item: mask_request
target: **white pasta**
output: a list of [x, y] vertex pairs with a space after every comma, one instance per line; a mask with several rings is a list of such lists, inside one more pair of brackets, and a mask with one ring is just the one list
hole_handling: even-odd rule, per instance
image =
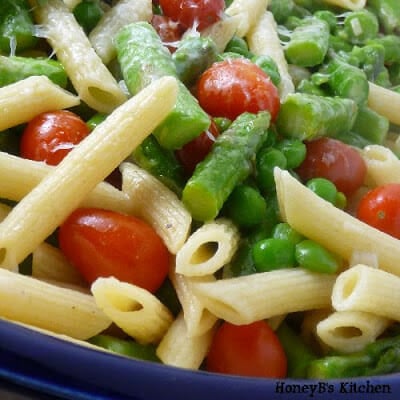
[[368, 106], [375, 111], [385, 117], [391, 122], [395, 124], [400, 125], [400, 114], [398, 110], [400, 109], [400, 93], [394, 92], [394, 91], [375, 84], [370, 82], [369, 83], [369, 87]]
[[118, 326], [126, 333], [141, 343], [157, 343], [164, 335], [173, 321], [173, 317], [170, 311], [152, 294], [144, 289], [129, 283], [120, 281], [112, 276], [107, 278], [99, 278], [91, 285], [91, 291], [99, 308]]
[[203, 276], [213, 274], [230, 261], [237, 249], [239, 241], [239, 232], [235, 225], [228, 219], [221, 218], [204, 224], [191, 235], [176, 255], [176, 272], [188, 276]]
[[366, 0], [324, 0], [326, 3], [346, 9], [351, 10], [359, 10], [365, 7], [366, 3]]
[[232, 38], [236, 32], [237, 28], [237, 19], [229, 17], [226, 17], [206, 28], [201, 31], [201, 36], [210, 37], [214, 42], [217, 48], [217, 52], [223, 52], [229, 42]]

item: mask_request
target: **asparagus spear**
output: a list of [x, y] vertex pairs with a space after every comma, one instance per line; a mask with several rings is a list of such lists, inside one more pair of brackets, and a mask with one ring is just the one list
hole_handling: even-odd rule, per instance
[[183, 191], [182, 200], [195, 220], [204, 221], [210, 220], [216, 217], [225, 201], [236, 185], [245, 179], [251, 173], [251, 161], [253, 156], [261, 146], [266, 137], [266, 133], [270, 122], [270, 113], [263, 111], [257, 114], [245, 113], [240, 115], [225, 132], [218, 136], [211, 151], [205, 159], [198, 164], [192, 176], [186, 184]]
[[[131, 94], [135, 94], [153, 81], [167, 75], [177, 77], [176, 67], [168, 50], [163, 44], [155, 29], [147, 22], [137, 22], [128, 25], [121, 29], [115, 38], [115, 45], [124, 80]], [[179, 81], [179, 88], [177, 101], [173, 110], [161, 124], [157, 127], [153, 133], [161, 145], [168, 149], [178, 149], [207, 129], [210, 124], [210, 119], [183, 83]]]

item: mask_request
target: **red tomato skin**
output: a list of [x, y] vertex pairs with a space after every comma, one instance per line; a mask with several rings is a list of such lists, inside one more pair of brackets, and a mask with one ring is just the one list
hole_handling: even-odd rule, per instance
[[360, 154], [352, 147], [338, 140], [330, 138], [324, 137], [306, 143], [307, 151], [305, 161], [295, 170], [303, 181], [307, 181], [312, 178], [319, 177], [325, 178], [333, 182], [336, 186], [338, 190], [349, 196], [362, 186], [364, 181], [367, 170], [366, 164]]
[[202, 133], [197, 137], [185, 145], [180, 149], [175, 152], [176, 156], [181, 164], [182, 164], [186, 173], [190, 176], [193, 172], [197, 164], [205, 158], [210, 151], [214, 143], [216, 138], [219, 134], [217, 126], [211, 118], [211, 123], [208, 131]]
[[287, 371], [287, 358], [282, 346], [278, 338], [274, 332], [265, 321], [258, 321], [250, 324], [238, 326], [224, 321], [214, 336], [206, 361], [206, 367], [208, 371], [213, 372], [245, 376], [271, 378], [282, 378], [286, 377]]
[[160, 0], [159, 3], [162, 9], [163, 14], [178, 22], [186, 29], [193, 27], [197, 27], [197, 30], [201, 31], [221, 19], [225, 6], [224, 0]]
[[158, 15], [153, 15], [151, 22], [152, 25], [162, 40], [163, 44], [167, 46], [171, 53], [176, 50], [176, 44], [181, 38], [184, 31], [178, 22], [173, 21], [172, 19], [166, 16]]
[[25, 128], [21, 138], [20, 147], [20, 153], [23, 158], [39, 161], [43, 161], [50, 165], [58, 165], [67, 154], [90, 133], [89, 129], [85, 122], [77, 115], [67, 110], [56, 110], [58, 111], [47, 112], [40, 114], [32, 119]]
[[379, 186], [369, 191], [360, 200], [357, 211], [357, 218], [373, 227], [394, 237], [400, 240], [400, 184], [394, 183]]
[[58, 236], [60, 248], [66, 257], [78, 270], [89, 284], [99, 277], [106, 277], [113, 276], [118, 279], [141, 287], [153, 293], [161, 286], [168, 273], [170, 255], [165, 245], [152, 227], [138, 218], [102, 209], [86, 208], [79, 208], [72, 213], [60, 227]]
[[280, 109], [280, 100], [278, 90], [269, 77], [261, 68], [248, 60], [244, 59], [229, 59], [223, 61], [214, 63], [211, 67], [204, 72], [199, 79], [197, 89], [197, 96], [200, 104], [204, 110], [214, 117], [225, 117], [233, 120], [238, 116], [244, 112], [256, 113], [263, 110], [269, 111], [271, 115], [271, 121], [274, 122]]

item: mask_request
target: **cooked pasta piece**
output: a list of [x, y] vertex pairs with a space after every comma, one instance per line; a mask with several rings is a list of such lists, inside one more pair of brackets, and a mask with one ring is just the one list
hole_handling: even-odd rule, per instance
[[237, 250], [240, 236], [237, 228], [229, 219], [221, 218], [214, 221], [207, 222], [190, 235], [188, 239], [177, 253], [176, 258], [176, 272], [188, 276], [203, 276], [213, 274], [229, 262], [236, 251]]
[[226, 14], [236, 19], [237, 21], [237, 29], [236, 34], [240, 37], [244, 37], [257, 22], [260, 17], [264, 12], [266, 10], [270, 0], [234, 0], [231, 4], [225, 11]]
[[362, 264], [358, 264], [339, 274], [332, 291], [332, 305], [338, 311], [361, 311], [370, 313], [390, 319], [400, 321], [400, 310], [398, 306], [400, 303], [400, 277], [394, 275], [380, 269], [370, 267]]
[[80, 3], [81, 3], [82, 0], [63, 0], [63, 1], [67, 7], [71, 10], [72, 10]]
[[182, 313], [180, 313], [171, 326], [157, 347], [156, 354], [164, 364], [189, 369], [198, 369], [206, 356], [210, 346], [214, 332], [214, 328], [199, 336], [192, 336], [188, 335], [186, 324]]
[[365, 7], [366, 3], [366, 0], [324, 0], [326, 3], [346, 9], [351, 10], [359, 10]]
[[23, 275], [0, 268], [0, 317], [20, 322], [61, 334], [67, 335], [77, 339], [85, 340], [101, 332], [110, 326], [111, 320], [97, 307], [93, 296], [77, 291], [57, 286]]
[[281, 100], [283, 102], [289, 93], [293, 93], [295, 89], [293, 81], [288, 69], [288, 65], [285, 56], [284, 51], [279, 38], [277, 30], [277, 24], [271, 12], [265, 11], [257, 22], [247, 34], [246, 38], [248, 42], [250, 51], [257, 55], [268, 55], [274, 60], [278, 68], [280, 74], [281, 80], [278, 87]]
[[375, 111], [385, 117], [391, 122], [395, 124], [400, 125], [400, 115], [399, 111], [400, 107], [400, 94], [394, 91], [375, 84], [370, 82], [369, 83], [369, 87], [368, 106]]
[[123, 27], [131, 23], [142, 21], [150, 21], [152, 17], [152, 0], [119, 0], [114, 6], [104, 13], [101, 19], [89, 35], [89, 39], [96, 52], [105, 64], [107, 64], [116, 57], [116, 51], [113, 43], [113, 39], [118, 31]]
[[192, 281], [192, 289], [206, 308], [218, 317], [234, 324], [241, 325], [287, 313], [329, 307], [331, 299], [331, 292], [335, 279], [334, 275], [312, 273], [301, 268], [290, 268], [226, 279], [222, 279], [211, 282], [202, 282]]
[[48, 111], [67, 108], [75, 106], [80, 103], [80, 99], [76, 96], [70, 93], [53, 83], [50, 79], [45, 76], [32, 76], [17, 82], [0, 88], [0, 131], [10, 128], [29, 121], [38, 114]]
[[[15, 201], [19, 201], [33, 189], [48, 174], [55, 168], [42, 162], [34, 161], [18, 157], [4, 152], [0, 152], [0, 178], [1, 182], [0, 189], [0, 198], [3, 198]], [[107, 209], [128, 214], [132, 214], [133, 208], [130, 198], [125, 194], [111, 185], [105, 182], [100, 182], [83, 200], [80, 205], [84, 207], [94, 207]]]
[[192, 221], [191, 215], [182, 204], [176, 194], [173, 192], [148, 172], [132, 163], [125, 162], [120, 165], [122, 176], [122, 191], [130, 197], [135, 214], [140, 216], [152, 226], [160, 236], [172, 254], [176, 254], [188, 237]]
[[120, 281], [113, 277], [97, 278], [91, 287], [91, 291], [99, 308], [118, 326], [127, 334], [132, 337], [140, 343], [155, 343], [159, 342], [173, 321], [173, 317], [170, 311], [152, 294], [144, 289], [129, 283]]
[[[275, 168], [275, 177], [279, 207], [282, 218], [294, 229], [308, 238], [316, 241], [334, 253], [339, 255], [346, 260], [350, 260], [355, 252], [363, 252], [371, 255], [375, 254], [380, 268], [400, 276], [400, 241], [397, 239], [374, 228], [327, 202], [299, 182], [286, 171]], [[320, 221], [330, 221], [328, 226]]]
[[389, 183], [400, 183], [400, 160], [389, 148], [379, 145], [368, 145], [362, 149], [361, 154], [367, 166], [367, 184], [370, 186], [377, 186]]
[[81, 275], [67, 260], [61, 251], [57, 248], [43, 241], [32, 253], [32, 277], [44, 280], [51, 280], [62, 283], [75, 285], [83, 287], [87, 285]]
[[331, 350], [327, 344], [321, 340], [321, 339], [317, 334], [317, 327], [318, 323], [325, 319], [334, 312], [331, 307], [327, 307], [329, 308], [324, 308], [305, 312], [303, 319], [300, 326], [300, 336], [306, 345], [315, 350], [319, 354], [328, 354]]
[[217, 48], [217, 52], [223, 52], [229, 42], [232, 38], [236, 32], [237, 28], [237, 23], [238, 25], [237, 19], [229, 17], [224, 17], [224, 18], [201, 31], [202, 36], [210, 37], [214, 42]]
[[39, 184], [26, 195], [13, 209], [0, 225], [0, 266], [10, 269], [15, 269], [17, 265], [54, 231], [74, 209], [80, 205], [84, 199], [96, 185], [112, 172], [157, 125], [169, 112], [175, 104], [177, 91], [177, 83], [174, 77], [164, 77], [150, 85], [119, 107], [100, 124], [76, 147], [62, 160], [60, 164], [42, 179]]
[[[173, 285], [182, 308], [188, 336], [201, 336], [212, 328], [217, 321], [217, 317], [210, 313], [199, 300], [193, 291], [191, 285], [191, 278], [185, 277], [184, 275], [178, 274], [172, 270], [169, 275], [172, 285]], [[199, 278], [198, 279], [208, 281], [213, 280], [212, 276]]]
[[375, 341], [384, 331], [389, 326], [390, 320], [370, 313], [359, 311], [341, 311], [333, 313], [317, 324], [316, 329], [317, 334], [323, 342], [330, 346], [334, 350], [345, 353], [350, 353], [360, 351], [367, 345]]
[[47, 0], [43, 3], [36, 0], [30, 0], [36, 22], [42, 25], [47, 39], [56, 54], [58, 59], [63, 65], [72, 83], [80, 98], [92, 108], [100, 112], [109, 113], [126, 100], [126, 95], [110, 72], [103, 63], [91, 45], [88, 38], [74, 17], [73, 13], [69, 10], [61, 0]]

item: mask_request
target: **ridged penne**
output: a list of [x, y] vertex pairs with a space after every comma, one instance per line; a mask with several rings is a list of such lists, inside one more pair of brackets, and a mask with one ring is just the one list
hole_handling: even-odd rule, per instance
[[[26, 195], [12, 210], [0, 224], [0, 252], [1, 256], [0, 265], [5, 268], [13, 269], [57, 228], [72, 211], [77, 207], [96, 185], [112, 172], [157, 125], [170, 111], [176, 102], [177, 88], [177, 81], [171, 77], [166, 77], [158, 80], [144, 89], [119, 107], [100, 124], [77, 146], [62, 160], [60, 164], [42, 179], [39, 184]], [[155, 116], [154, 109], [158, 111]]]
[[366, 3], [366, 0], [324, 0], [326, 3], [346, 9], [351, 10], [359, 10], [365, 7]]
[[287, 95], [294, 92], [295, 87], [290, 74], [284, 52], [277, 30], [277, 24], [271, 12], [265, 11], [261, 16], [258, 21], [247, 34], [246, 38], [251, 52], [257, 55], [268, 55], [274, 60], [280, 73], [281, 81], [278, 87], [281, 101], [284, 101]]
[[241, 325], [287, 313], [329, 307], [331, 300], [331, 292], [335, 279], [334, 275], [312, 273], [301, 268], [290, 268], [226, 279], [222, 279], [210, 282], [192, 282], [193, 291], [208, 310], [218, 317], [234, 324]]
[[217, 48], [217, 52], [223, 52], [229, 42], [232, 38], [236, 32], [238, 23], [236, 18], [226, 17], [215, 23], [201, 31], [201, 36], [210, 37], [214, 42]]
[[109, 113], [126, 100], [126, 95], [110, 72], [103, 63], [91, 45], [87, 36], [76, 20], [71, 10], [60, 0], [47, 0], [43, 3], [36, 0], [30, 0], [36, 22], [42, 25], [47, 40], [54, 50], [58, 59], [63, 65], [72, 83], [80, 98], [92, 108], [100, 112]]
[[10, 319], [54, 332], [67, 335], [77, 339], [85, 340], [101, 332], [110, 326], [111, 321], [97, 306], [93, 296], [77, 291], [50, 284], [27, 276], [2, 269], [0, 269], [0, 317]]
[[152, 17], [152, 4], [151, 0], [120, 0], [111, 8], [106, 12], [103, 15], [99, 22], [89, 34], [89, 39], [96, 52], [105, 64], [107, 64], [116, 57], [116, 51], [113, 44], [113, 39], [116, 34], [121, 28], [130, 23], [141, 21], [150, 21]]
[[[289, 172], [275, 168], [275, 178], [279, 207], [282, 218], [297, 231], [308, 238], [316, 241], [334, 253], [339, 255], [346, 260], [350, 260], [355, 252], [361, 252], [372, 255], [376, 254], [380, 268], [400, 276], [400, 244], [399, 240], [370, 226], [324, 200], [291, 176]], [[329, 227], [321, 222], [322, 221], [329, 221]]]
[[379, 114], [385, 117], [391, 122], [395, 124], [400, 125], [400, 115], [399, 111], [400, 107], [400, 94], [394, 91], [375, 84], [370, 82], [369, 83], [369, 87], [368, 106]]
[[50, 79], [45, 76], [32, 76], [17, 82], [0, 88], [0, 131], [10, 128], [29, 121], [37, 115], [43, 112], [72, 107], [80, 104], [80, 99], [76, 96], [70, 93], [53, 83]]
[[344, 353], [352, 353], [362, 350], [366, 345], [375, 341], [384, 331], [389, 326], [390, 320], [370, 313], [359, 311], [342, 311], [332, 313], [326, 318], [319, 322], [316, 327], [316, 333], [323, 342], [335, 350]]
[[240, 236], [237, 228], [229, 219], [221, 218], [216, 220], [205, 223], [198, 229], [192, 233], [176, 255], [176, 272], [188, 276], [200, 276], [211, 275], [220, 269], [229, 262], [236, 251], [238, 246]]
[[192, 222], [192, 218], [175, 193], [173, 192], [148, 172], [132, 163], [126, 162], [121, 164], [120, 168], [122, 175], [122, 191], [130, 197], [134, 209], [134, 213], [140, 216], [150, 224], [158, 233], [172, 254], [176, 254], [188, 237]]
[[181, 312], [174, 321], [165, 335], [159, 344], [156, 351], [157, 355], [163, 363], [172, 366], [190, 369], [198, 369], [203, 361], [210, 347], [214, 331], [213, 329], [210, 330], [199, 336], [192, 336], [188, 335], [186, 324]]
[[152, 294], [146, 290], [137, 286], [119, 280], [113, 277], [99, 278], [91, 285], [91, 291], [99, 308], [118, 326], [127, 334], [132, 337], [140, 343], [157, 343], [164, 335], [173, 321], [173, 317], [170, 311]]

